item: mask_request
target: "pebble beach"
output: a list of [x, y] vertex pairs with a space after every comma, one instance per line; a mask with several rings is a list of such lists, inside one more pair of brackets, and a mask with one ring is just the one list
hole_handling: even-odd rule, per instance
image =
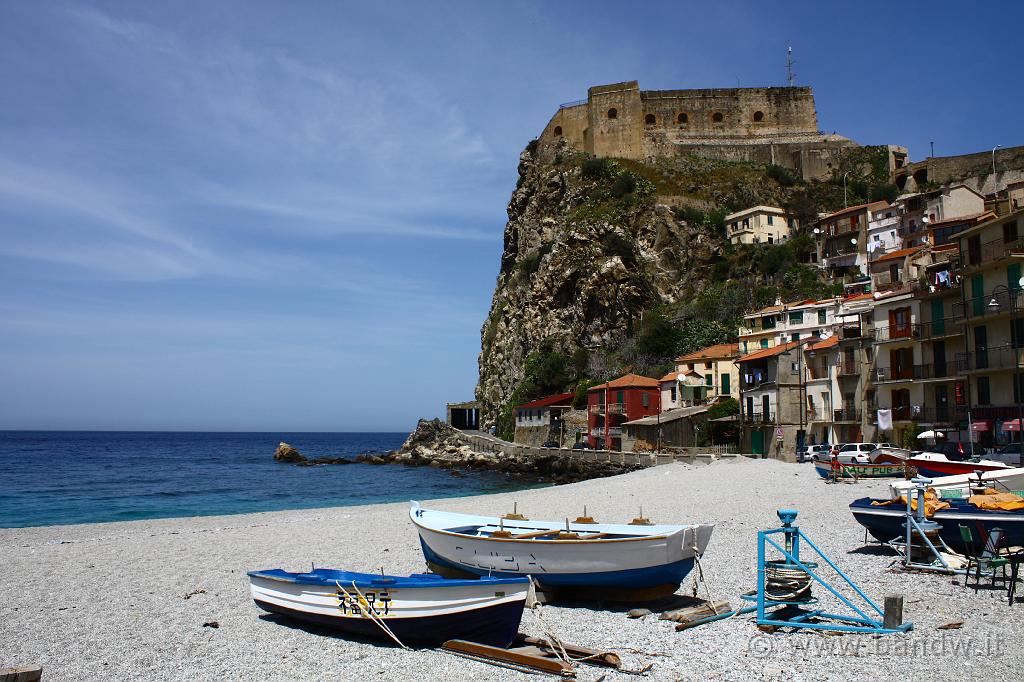
[[[345, 640], [265, 616], [250, 600], [246, 570], [281, 567], [292, 571], [317, 566], [404, 574], [425, 570], [419, 544], [404, 503], [280, 512], [0, 530], [4, 560], [0, 590], [0, 667], [42, 665], [44, 680], [463, 680], [540, 678], [430, 650], [402, 651], [392, 646]], [[971, 679], [1002, 676], [1024, 663], [1024, 603], [1007, 606], [1004, 590], [964, 589], [960, 577], [894, 571], [895, 556], [885, 548], [864, 548], [864, 533], [846, 507], [854, 498], [886, 496], [886, 480], [826, 485], [809, 465], [747, 459], [702, 465], [670, 464], [613, 477], [509, 493], [421, 502], [435, 508], [492, 516], [517, 508], [531, 518], [573, 518], [586, 509], [600, 522], [627, 522], [640, 512], [658, 523], [713, 523], [716, 527], [702, 564], [707, 581], [700, 594], [742, 605], [739, 595], [756, 587], [756, 530], [778, 527], [777, 508], [799, 509], [797, 524], [880, 605], [887, 593], [905, 596], [905, 619], [915, 622], [911, 633], [881, 636], [759, 632], [750, 614], [680, 632], [654, 614], [634, 620], [626, 616], [631, 605], [549, 604], [524, 614], [520, 632], [540, 636], [547, 630], [576, 645], [619, 652], [627, 669], [654, 664], [646, 676], [659, 680], [792, 680], [920, 678]], [[578, 679], [637, 679], [632, 675], [583, 666]], [[961, 621], [960, 629], [942, 630], [938, 626]], [[692, 574], [679, 591], [692, 593]]]

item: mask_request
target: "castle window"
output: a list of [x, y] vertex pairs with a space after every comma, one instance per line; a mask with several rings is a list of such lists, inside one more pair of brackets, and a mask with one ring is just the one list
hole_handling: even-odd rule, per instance
[[556, 136], [562, 136], [563, 132], [561, 126], [556, 126], [554, 129], [553, 134]]
[[608, 118], [611, 119], [616, 119], [617, 117], [617, 113], [618, 113], [616, 108], [610, 108], [607, 113]]
[[756, 111], [753, 116], [753, 120], [756, 122], [762, 122], [764, 119], [764, 113], [761, 111]]
[[656, 118], [654, 114], [647, 114], [645, 117], [645, 124], [648, 125], [654, 125], [656, 122]]
[[714, 112], [712, 115], [712, 121], [716, 123], [721, 123], [723, 120], [723, 114], [720, 112]]
[[679, 113], [677, 117], [677, 122], [680, 124], [684, 124], [688, 123], [688, 114], [686, 113]]

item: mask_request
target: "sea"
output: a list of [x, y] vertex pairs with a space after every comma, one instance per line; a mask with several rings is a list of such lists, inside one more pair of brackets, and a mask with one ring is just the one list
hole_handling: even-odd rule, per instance
[[310, 459], [323, 456], [353, 458], [365, 453], [381, 453], [400, 448], [408, 433], [248, 433], [0, 431], [0, 527], [20, 527], [230, 514], [366, 504], [470, 495], [516, 490], [531, 486], [496, 472], [468, 471], [460, 478], [443, 469], [394, 465], [347, 464], [301, 467], [272, 460], [279, 442], [286, 441]]

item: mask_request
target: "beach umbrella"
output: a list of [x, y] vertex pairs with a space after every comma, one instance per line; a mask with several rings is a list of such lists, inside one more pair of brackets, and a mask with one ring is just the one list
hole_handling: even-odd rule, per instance
[[916, 436], [917, 439], [924, 439], [941, 438], [945, 437], [943, 433], [933, 430], [928, 430], [921, 433]]

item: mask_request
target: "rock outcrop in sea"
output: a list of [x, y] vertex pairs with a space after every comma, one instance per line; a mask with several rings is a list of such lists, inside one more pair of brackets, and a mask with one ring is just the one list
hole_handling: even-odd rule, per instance
[[275, 461], [297, 464], [297, 466], [340, 465], [353, 463], [353, 460], [345, 457], [321, 457], [311, 460], [302, 455], [296, 448], [285, 442], [280, 442], [278, 447], [274, 454]]

